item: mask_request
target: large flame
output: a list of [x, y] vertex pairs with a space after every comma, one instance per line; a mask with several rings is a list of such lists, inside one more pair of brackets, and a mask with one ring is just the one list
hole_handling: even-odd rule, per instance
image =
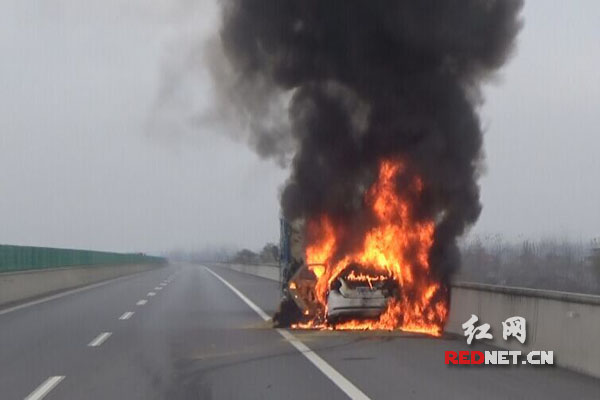
[[[398, 283], [399, 294], [388, 301], [387, 308], [377, 320], [352, 320], [336, 325], [334, 329], [379, 329], [390, 330], [397, 329], [440, 336], [442, 332], [448, 309], [446, 289], [430, 271], [429, 254], [432, 246], [435, 226], [434, 221], [417, 219], [414, 214], [414, 203], [423, 190], [423, 181], [417, 177], [412, 178], [398, 191], [397, 178], [406, 171], [402, 162], [387, 160], [380, 163], [378, 179], [366, 193], [365, 202], [375, 216], [376, 224], [364, 234], [361, 247], [341, 256], [336, 254], [342, 230], [335, 226], [329, 216], [323, 215], [308, 221], [309, 239], [306, 249], [306, 262], [317, 278], [315, 296], [325, 314], [327, 293], [333, 281], [352, 264], [358, 264], [364, 269], [363, 278], [355, 274], [352, 278], [372, 281], [391, 277]], [[304, 328], [331, 328], [324, 322], [324, 315], [319, 315], [310, 323], [297, 326]]]

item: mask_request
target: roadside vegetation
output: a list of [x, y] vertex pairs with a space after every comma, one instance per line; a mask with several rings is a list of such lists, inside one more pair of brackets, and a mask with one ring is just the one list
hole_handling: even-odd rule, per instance
[[597, 241], [585, 242], [576, 242], [564, 239], [525, 240], [510, 242], [497, 235], [476, 236], [464, 242], [461, 247], [462, 255], [462, 267], [455, 277], [455, 281], [467, 281], [503, 285], [594, 294], [600, 294], [600, 245]]

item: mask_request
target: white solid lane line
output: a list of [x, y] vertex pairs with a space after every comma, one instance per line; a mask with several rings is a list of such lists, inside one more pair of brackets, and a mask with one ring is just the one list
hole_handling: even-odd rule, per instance
[[139, 300], [136, 304], [136, 305], [141, 306], [146, 304], [147, 302], [147, 300], [143, 299], [145, 300]]
[[37, 388], [30, 394], [24, 400], [38, 400], [42, 399], [53, 389], [66, 377], [64, 376], [52, 376], [45, 381]]
[[97, 347], [103, 344], [112, 334], [111, 332], [104, 332], [100, 334], [93, 340], [87, 345], [90, 347]]
[[129, 311], [124, 313], [119, 318], [119, 320], [126, 320], [130, 319], [134, 312], [132, 312]]
[[154, 292], [150, 292], [146, 295], [148, 296], [152, 297], [150, 296], [154, 296], [157, 294]]
[[[352, 399], [363, 400], [371, 400], [359, 389], [324, 360], [311, 349], [298, 339], [294, 335], [288, 331], [283, 329], [275, 329], [282, 336], [303, 355], [318, 369], [347, 395]], [[264, 320], [266, 321], [271, 319], [264, 311], [255, 304], [236, 288], [217, 274], [205, 266], [204, 268], [235, 293], [241, 299]]]

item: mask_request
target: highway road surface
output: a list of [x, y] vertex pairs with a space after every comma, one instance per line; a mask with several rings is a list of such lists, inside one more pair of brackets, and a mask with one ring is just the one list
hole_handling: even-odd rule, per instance
[[[265, 319], [274, 312], [279, 298], [277, 283], [215, 266], [174, 265], [154, 270], [0, 311], [0, 396], [1, 400], [20, 399], [327, 399], [441, 399], [600, 399], [600, 380], [554, 367], [515, 366], [455, 367], [444, 365], [444, 350], [470, 350], [462, 337], [437, 339], [399, 333], [337, 332], [303, 332], [272, 329]], [[486, 350], [485, 346], [478, 344], [473, 349]]]

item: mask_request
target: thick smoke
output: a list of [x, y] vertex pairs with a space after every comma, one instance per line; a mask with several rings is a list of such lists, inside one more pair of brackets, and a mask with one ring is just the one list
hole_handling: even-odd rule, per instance
[[425, 191], [419, 205], [419, 216], [436, 220], [435, 244], [430, 258], [435, 271], [446, 277], [459, 263], [456, 239], [480, 214], [478, 179], [482, 162], [482, 130], [477, 108], [483, 102], [479, 86], [507, 61], [520, 26], [520, 0], [224, 0], [221, 39], [224, 54], [231, 69], [231, 87], [244, 88], [238, 100], [241, 115], [256, 121], [269, 118], [269, 113], [260, 114], [266, 94], [273, 94], [271, 100], [288, 97], [285, 120], [251, 127], [261, 155], [282, 159], [292, 142], [291, 175], [282, 193], [281, 204], [285, 217], [291, 219], [328, 213], [339, 220], [358, 219], [363, 192], [373, 180], [378, 163], [383, 158], [399, 158], [424, 180]]

